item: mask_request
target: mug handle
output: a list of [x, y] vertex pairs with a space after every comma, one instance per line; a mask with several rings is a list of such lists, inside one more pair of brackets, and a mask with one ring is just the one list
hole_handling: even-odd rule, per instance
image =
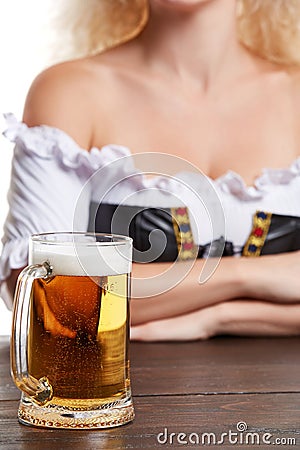
[[29, 326], [29, 315], [31, 304], [33, 282], [36, 279], [43, 278], [45, 279], [52, 275], [52, 268], [47, 261], [42, 264], [30, 265], [23, 270], [19, 275], [15, 292], [12, 328], [11, 351], [11, 373], [17, 387], [21, 390], [36, 403], [41, 406], [45, 404], [53, 398], [53, 389], [47, 377], [42, 377], [38, 380], [28, 373], [27, 345]]

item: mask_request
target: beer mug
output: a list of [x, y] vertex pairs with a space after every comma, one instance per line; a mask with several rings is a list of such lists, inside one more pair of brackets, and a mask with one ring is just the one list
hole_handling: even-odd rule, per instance
[[14, 382], [22, 392], [18, 413], [19, 420], [22, 424], [56, 428], [107, 428], [122, 425], [132, 420], [134, 416], [130, 385], [128, 349], [129, 337], [129, 313], [130, 279], [132, 252], [132, 240], [124, 236], [87, 233], [47, 233], [32, 236], [30, 240], [29, 265], [19, 276], [15, 295], [11, 351], [11, 369]]

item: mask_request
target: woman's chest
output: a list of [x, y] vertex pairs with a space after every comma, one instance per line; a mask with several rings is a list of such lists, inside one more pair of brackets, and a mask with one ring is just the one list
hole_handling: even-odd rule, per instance
[[288, 99], [267, 102], [262, 98], [240, 102], [236, 99], [230, 104], [223, 102], [198, 104], [191, 101], [189, 105], [183, 102], [171, 100], [167, 103], [151, 100], [143, 104], [137, 99], [131, 102], [125, 110], [121, 108], [115, 110], [105, 122], [105, 127], [100, 126], [95, 136], [95, 141], [100, 144], [115, 143], [129, 147], [133, 153], [153, 152], [158, 153], [167, 153], [171, 156], [186, 159], [203, 172], [213, 178], [217, 178], [230, 169], [240, 174], [247, 184], [252, 184], [253, 180], [261, 171], [263, 167], [282, 168], [287, 167], [300, 153], [300, 132], [297, 125], [297, 117]]

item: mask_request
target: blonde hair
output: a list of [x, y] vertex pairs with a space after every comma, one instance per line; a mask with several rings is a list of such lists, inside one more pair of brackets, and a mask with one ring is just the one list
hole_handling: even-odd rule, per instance
[[[76, 57], [81, 57], [94, 54], [127, 41], [139, 34], [146, 24], [148, 19], [148, 0], [64, 0], [52, 16], [50, 20], [50, 26], [55, 34], [59, 34], [60, 46], [54, 45], [58, 38], [54, 37], [53, 54], [53, 59], [70, 59]], [[61, 42], [65, 43], [61, 47]]]
[[[147, 23], [149, 11], [148, 0], [65, 0], [63, 5], [64, 9], [60, 22], [60, 29], [64, 28], [68, 33], [64, 37], [64, 51], [57, 56], [62, 59], [91, 55], [129, 40], [138, 35]], [[300, 0], [237, 0], [237, 28], [240, 41], [249, 50], [263, 58], [282, 65], [300, 65]]]
[[254, 53], [264, 58], [276, 63], [289, 66], [296, 65], [300, 65], [300, 0], [238, 0], [237, 28], [241, 43]]

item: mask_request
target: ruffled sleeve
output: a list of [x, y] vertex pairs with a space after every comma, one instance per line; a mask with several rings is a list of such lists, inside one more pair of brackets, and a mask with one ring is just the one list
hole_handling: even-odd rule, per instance
[[[35, 233], [58, 231], [73, 231], [73, 218], [76, 202], [84, 184], [95, 171], [105, 165], [112, 157], [116, 158], [125, 154], [127, 150], [120, 148], [98, 149], [94, 148], [89, 152], [79, 147], [73, 139], [61, 130], [47, 126], [28, 127], [23, 123], [19, 123], [13, 115], [6, 115], [8, 127], [4, 134], [9, 140], [15, 143], [10, 186], [8, 195], [9, 211], [4, 227], [3, 246], [0, 262], [0, 294], [9, 308], [12, 306], [12, 300], [9, 296], [5, 280], [9, 277], [11, 270], [21, 268], [28, 264], [28, 248], [29, 236]], [[80, 203], [81, 207], [80, 216], [76, 221], [76, 231], [86, 231], [88, 222], [90, 195], [90, 190], [85, 188], [86, 201]]]

